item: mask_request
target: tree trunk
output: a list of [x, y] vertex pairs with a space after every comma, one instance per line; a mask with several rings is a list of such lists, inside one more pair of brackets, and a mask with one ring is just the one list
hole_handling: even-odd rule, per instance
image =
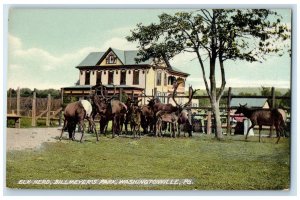
[[213, 96], [213, 102], [211, 103], [212, 107], [212, 110], [214, 114], [215, 123], [216, 131], [215, 129], [215, 134], [216, 138], [220, 140], [223, 139], [222, 126], [220, 112], [219, 105], [219, 101], [215, 101], [215, 99]]

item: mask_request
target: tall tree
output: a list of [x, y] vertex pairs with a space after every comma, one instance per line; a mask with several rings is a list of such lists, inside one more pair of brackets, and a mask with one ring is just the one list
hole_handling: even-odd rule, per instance
[[[159, 23], [152, 23], [146, 26], [140, 23], [135, 29], [131, 31], [131, 36], [126, 37], [128, 41], [137, 41], [139, 45], [139, 57], [136, 61], [141, 62], [151, 58], [162, 59], [170, 66], [169, 60], [180, 53], [189, 52], [194, 53], [200, 66], [202, 72], [202, 76], [215, 118], [216, 124], [216, 137], [221, 140], [222, 136], [222, 132], [219, 107], [221, 97], [224, 91], [226, 83], [224, 62], [228, 60], [245, 60], [251, 62], [264, 60], [267, 54], [275, 53], [282, 55], [284, 48], [279, 41], [285, 40], [289, 40], [289, 31], [286, 25], [281, 24], [281, 17], [274, 11], [263, 9], [214, 9], [210, 10], [206, 9], [202, 9], [192, 12], [179, 12], [174, 15], [164, 14], [159, 16]], [[217, 87], [216, 78], [216, 70], [219, 70], [221, 75], [221, 84]], [[206, 59], [210, 61], [206, 64]]]

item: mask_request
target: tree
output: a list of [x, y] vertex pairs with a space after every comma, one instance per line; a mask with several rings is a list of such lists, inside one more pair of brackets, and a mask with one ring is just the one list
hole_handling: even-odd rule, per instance
[[[164, 14], [159, 16], [159, 23], [155, 23], [145, 26], [140, 23], [135, 29], [131, 31], [131, 36], [126, 37], [128, 41], [137, 41], [139, 45], [139, 58], [136, 59], [137, 62], [145, 61], [151, 58], [162, 59], [170, 66], [169, 60], [180, 53], [187, 52], [193, 53], [200, 65], [205, 86], [216, 121], [216, 136], [219, 140], [223, 137], [222, 132], [219, 107], [221, 97], [224, 91], [226, 83], [224, 62], [228, 60], [245, 60], [251, 62], [264, 60], [267, 54], [275, 53], [282, 55], [284, 48], [278, 41], [289, 40], [289, 31], [287, 27], [281, 23], [281, 17], [275, 12], [264, 9], [214, 9], [210, 10], [206, 9], [201, 9], [193, 12], [179, 12], [174, 15]], [[221, 76], [221, 85], [217, 88], [216, 79], [216, 70], [220, 70]], [[204, 63], [208, 57], [208, 64]], [[270, 18], [271, 16], [277, 19]]]

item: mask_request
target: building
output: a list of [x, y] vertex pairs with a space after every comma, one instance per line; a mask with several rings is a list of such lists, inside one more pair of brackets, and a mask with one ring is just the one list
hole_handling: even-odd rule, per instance
[[[177, 95], [184, 95], [185, 91], [185, 83], [189, 74], [181, 71], [169, 65], [163, 60], [151, 59], [137, 64], [135, 60], [138, 56], [138, 51], [134, 50], [126, 51], [110, 48], [105, 52], [91, 52], [77, 67], [79, 74], [79, 80], [77, 85], [69, 87], [62, 88], [63, 96], [85, 96], [89, 94], [91, 90], [94, 90], [97, 85], [101, 84], [107, 88], [108, 94], [114, 92], [118, 93], [120, 92], [136, 96], [146, 95], [147, 96], [153, 96], [155, 92], [157, 96], [163, 96], [167, 98], [161, 98], [164, 103], [167, 103], [168, 96], [173, 93], [173, 85], [174, 81], [181, 82], [177, 90]], [[177, 103], [183, 103], [184, 99], [179, 99]]]
[[230, 102], [230, 107], [240, 107], [238, 106], [247, 104], [247, 107], [252, 108], [259, 109], [263, 108], [264, 109], [269, 109], [270, 107], [269, 103], [267, 98], [232, 98]]

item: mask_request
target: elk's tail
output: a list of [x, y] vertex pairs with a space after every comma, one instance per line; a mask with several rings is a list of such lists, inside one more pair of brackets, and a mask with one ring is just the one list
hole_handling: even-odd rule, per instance
[[279, 111], [278, 109], [273, 109], [272, 112], [273, 119], [274, 121], [274, 125], [277, 125], [280, 131], [280, 132], [284, 132], [286, 130], [286, 126], [285, 121], [282, 115]]

